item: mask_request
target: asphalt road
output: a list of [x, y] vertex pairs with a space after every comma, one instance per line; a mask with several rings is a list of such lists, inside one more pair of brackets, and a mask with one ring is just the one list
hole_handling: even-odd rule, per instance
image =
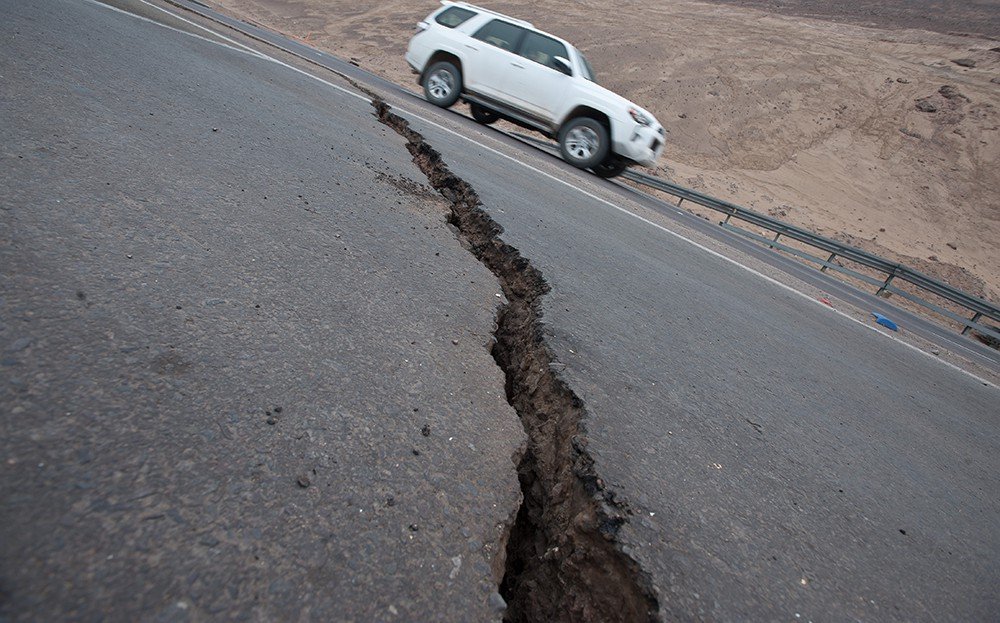
[[512, 455], [523, 439], [522, 427], [503, 396], [503, 378], [485, 347], [493, 327], [497, 287], [494, 277], [463, 249], [444, 222], [444, 208], [408, 155], [400, 138], [373, 119], [370, 106], [271, 63], [81, 1], [0, 2], [0, 382], [0, 620], [249, 620], [486, 620], [498, 617], [496, 544], [520, 497]]
[[541, 269], [552, 288], [544, 309], [550, 342], [568, 380], [587, 405], [586, 427], [599, 474], [642, 511], [625, 529], [634, 555], [654, 578], [667, 619], [737, 620], [987, 620], [1000, 610], [1000, 567], [999, 390], [835, 314], [825, 313], [812, 302], [564, 186], [523, 172], [512, 182], [496, 174], [498, 163], [461, 140], [417, 121], [413, 124], [452, 161], [452, 169], [475, 188], [493, 216], [506, 230], [503, 237]]
[[[509, 455], [522, 433], [498, 391], [503, 383], [483, 348], [490, 330], [496, 284], [455, 242], [397, 138], [375, 124], [365, 103], [256, 59], [74, 3], [31, 7], [5, 4], [1, 75], [18, 88], [3, 96], [3, 159], [3, 327], [3, 586], [6, 610], [25, 619], [98, 612], [132, 598], [125, 612], [159, 612], [165, 618], [228, 607], [251, 616], [387, 619], [390, 605], [405, 619], [479, 620], [490, 616], [490, 542], [517, 502]], [[436, 125], [410, 119], [456, 173], [472, 185], [510, 242], [541, 271], [553, 290], [543, 299], [547, 337], [569, 384], [586, 403], [586, 426], [597, 472], [637, 513], [619, 535], [658, 588], [663, 618], [715, 620], [987, 620], [999, 612], [998, 391], [623, 212], [547, 176], [578, 177], [528, 151], [518, 164]], [[274, 426], [260, 420], [279, 403], [284, 407]]]

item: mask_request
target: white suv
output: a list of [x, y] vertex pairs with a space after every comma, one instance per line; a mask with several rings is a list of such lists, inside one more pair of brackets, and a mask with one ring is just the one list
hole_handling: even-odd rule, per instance
[[590, 65], [580, 51], [569, 43], [534, 28], [530, 23], [469, 4], [442, 0], [443, 6], [418, 25], [418, 31], [411, 39], [405, 58], [418, 76], [428, 101], [447, 108], [461, 99], [469, 103], [473, 117], [483, 124], [503, 119], [557, 139], [563, 156], [571, 165], [592, 170], [603, 178], [618, 175], [630, 164], [654, 165], [664, 148], [664, 129], [649, 112], [596, 83]]

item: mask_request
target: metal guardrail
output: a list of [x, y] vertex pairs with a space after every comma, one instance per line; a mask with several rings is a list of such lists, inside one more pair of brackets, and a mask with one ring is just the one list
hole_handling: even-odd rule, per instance
[[[1000, 308], [988, 301], [969, 294], [904, 265], [786, 223], [742, 207], [644, 173], [628, 170], [622, 176], [636, 183], [679, 197], [678, 207], [686, 200], [726, 215], [720, 224], [730, 230], [819, 265], [821, 271], [836, 270], [878, 287], [876, 295], [896, 294], [959, 323], [962, 327], [963, 335], [973, 330], [1000, 340], [1000, 330], [979, 322], [983, 317], [1000, 322]], [[929, 302], [911, 293], [901, 290], [893, 285], [897, 278], [973, 312], [971, 318], [967, 318]], [[842, 258], [886, 274], [885, 280], [878, 280], [834, 263], [835, 258]], [[779, 241], [783, 236], [829, 253], [825, 259], [785, 245]], [[731, 219], [737, 219], [775, 233], [773, 240], [728, 224]]]

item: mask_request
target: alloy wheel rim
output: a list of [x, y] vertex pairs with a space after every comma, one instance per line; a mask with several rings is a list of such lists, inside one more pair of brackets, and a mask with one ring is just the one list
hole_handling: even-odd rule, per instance
[[428, 80], [428, 89], [432, 96], [438, 99], [442, 99], [450, 95], [453, 89], [453, 79], [450, 73], [444, 70], [438, 70], [431, 74]]
[[566, 148], [568, 153], [578, 160], [585, 160], [591, 158], [597, 151], [599, 144], [599, 139], [597, 133], [591, 128], [584, 126], [580, 126], [570, 130], [566, 138]]

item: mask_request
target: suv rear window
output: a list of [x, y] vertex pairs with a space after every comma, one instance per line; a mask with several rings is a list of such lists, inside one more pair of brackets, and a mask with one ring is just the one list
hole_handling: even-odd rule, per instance
[[444, 10], [435, 17], [435, 21], [439, 24], [449, 28], [455, 28], [477, 14], [473, 11], [458, 7], [453, 6]]
[[559, 67], [554, 62], [554, 57], [561, 57], [569, 60], [569, 55], [565, 46], [556, 40], [534, 32], [528, 32], [521, 47], [520, 53], [523, 57], [555, 70], [559, 71]]
[[525, 29], [503, 21], [494, 19], [478, 30], [473, 36], [474, 39], [480, 40], [505, 50], [513, 52], [517, 49], [519, 42], [525, 31]]

